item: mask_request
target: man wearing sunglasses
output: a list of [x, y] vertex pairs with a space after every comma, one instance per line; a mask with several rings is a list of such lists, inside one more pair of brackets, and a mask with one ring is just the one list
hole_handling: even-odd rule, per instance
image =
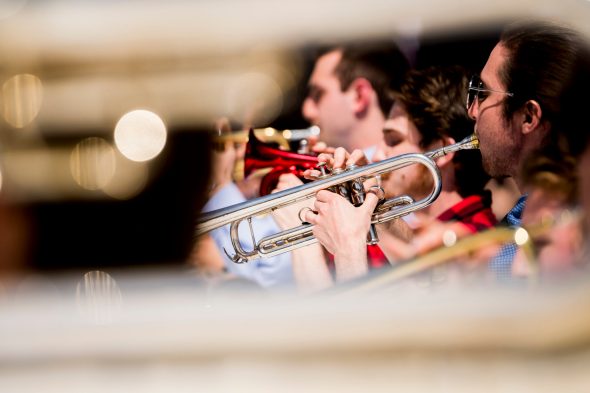
[[[529, 22], [525, 24], [513, 24], [505, 30], [480, 74], [472, 79], [468, 89], [467, 106], [470, 116], [476, 121], [475, 128], [479, 138], [484, 169], [494, 178], [513, 177], [522, 191], [522, 182], [519, 175], [522, 165], [531, 153], [551, 143], [557, 143], [564, 118], [562, 99], [571, 86], [575, 65], [584, 45], [584, 40], [574, 31], [566, 27], [540, 22]], [[509, 245], [504, 247], [490, 265], [500, 280], [510, 279], [512, 262], [517, 246]], [[523, 195], [505, 217], [503, 223], [507, 225], [519, 226], [527, 195]]]

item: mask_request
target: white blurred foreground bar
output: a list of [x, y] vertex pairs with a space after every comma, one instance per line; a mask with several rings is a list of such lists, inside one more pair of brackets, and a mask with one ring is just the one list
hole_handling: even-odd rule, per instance
[[0, 391], [8, 392], [46, 392], [228, 392], [320, 392], [393, 391], [416, 392], [482, 392], [515, 391], [526, 392], [585, 391], [590, 385], [588, 340], [590, 336], [590, 289], [587, 284], [533, 291], [520, 290], [434, 291], [416, 290], [409, 286], [392, 297], [387, 292], [345, 301], [334, 294], [303, 298], [240, 294], [224, 295], [195, 284], [183, 277], [158, 273], [150, 276], [134, 275], [118, 279], [119, 294], [103, 305], [109, 307], [108, 317], [99, 323], [83, 310], [70, 282], [44, 283], [45, 291], [11, 296], [0, 303]]

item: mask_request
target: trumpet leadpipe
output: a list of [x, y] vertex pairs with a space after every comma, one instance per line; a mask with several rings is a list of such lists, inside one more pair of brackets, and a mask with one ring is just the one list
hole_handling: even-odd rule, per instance
[[[257, 138], [264, 142], [279, 142], [282, 140], [289, 142], [290, 141], [298, 141], [307, 139], [313, 136], [317, 136], [321, 133], [319, 127], [314, 125], [310, 127], [302, 129], [290, 129], [280, 130], [270, 127], [252, 129]], [[224, 133], [219, 132], [214, 135], [214, 141], [222, 143], [227, 141], [231, 141], [235, 143], [246, 143], [249, 139], [249, 130], [237, 130]]]
[[320, 129], [317, 125], [313, 125], [309, 127], [302, 129], [288, 129], [281, 131], [284, 138], [290, 141], [297, 141], [301, 140], [308, 139], [313, 136], [320, 136]]

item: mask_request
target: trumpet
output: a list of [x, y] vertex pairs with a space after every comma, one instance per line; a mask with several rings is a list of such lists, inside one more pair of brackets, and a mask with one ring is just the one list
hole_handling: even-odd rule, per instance
[[[253, 130], [250, 130], [244, 161], [244, 176], [247, 177], [255, 170], [265, 168], [273, 168], [262, 178], [259, 190], [259, 196], [269, 195], [275, 188], [281, 175], [285, 173], [293, 173], [299, 178], [303, 180], [303, 173], [305, 170], [315, 168], [318, 163], [317, 156], [288, 151], [270, 146], [266, 143], [262, 143], [256, 136]], [[307, 141], [303, 139], [300, 141]]]
[[[315, 243], [317, 239], [313, 236], [313, 226], [307, 223], [263, 238], [257, 243], [252, 227], [252, 218], [258, 216], [270, 213], [275, 210], [314, 197], [319, 190], [340, 188], [346, 185], [363, 183], [367, 178], [374, 177], [415, 164], [420, 164], [426, 167], [433, 178], [433, 188], [430, 194], [417, 201], [406, 195], [383, 200], [376, 208], [371, 218], [371, 224], [380, 224], [403, 216], [429, 206], [439, 196], [442, 187], [440, 172], [433, 160], [444, 155], [462, 150], [479, 149], [478, 137], [474, 134], [458, 143], [440, 148], [424, 154], [411, 153], [393, 157], [361, 167], [351, 167], [341, 173], [325, 176], [315, 181], [228, 207], [203, 214], [198, 221], [196, 232], [197, 236], [229, 224], [231, 241], [235, 254], [231, 255], [225, 250], [226, 255], [235, 263], [244, 263], [261, 257], [267, 258]], [[253, 243], [253, 250], [244, 250], [239, 241], [238, 228], [244, 219], [248, 222]]]
[[248, 142], [252, 134], [259, 140], [265, 143], [278, 143], [280, 150], [290, 150], [290, 142], [295, 141], [301, 141], [320, 134], [320, 128], [315, 125], [302, 129], [292, 129], [278, 130], [271, 127], [250, 129], [250, 130], [231, 131], [225, 134], [220, 132], [214, 135], [215, 142], [222, 143], [229, 141], [236, 143], [244, 143]]

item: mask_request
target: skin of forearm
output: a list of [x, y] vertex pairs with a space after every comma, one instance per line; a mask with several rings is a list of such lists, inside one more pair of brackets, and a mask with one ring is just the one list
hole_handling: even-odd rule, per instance
[[336, 271], [336, 276], [338, 281], [346, 281], [368, 274], [368, 266], [366, 246], [366, 241], [364, 237], [359, 241], [351, 241], [348, 247], [338, 250], [334, 256]]
[[293, 273], [297, 284], [298, 290], [302, 293], [310, 293], [319, 291], [331, 287], [334, 283], [326, 262], [323, 249], [320, 244], [314, 244], [309, 246], [294, 250], [291, 255], [292, 259]]

